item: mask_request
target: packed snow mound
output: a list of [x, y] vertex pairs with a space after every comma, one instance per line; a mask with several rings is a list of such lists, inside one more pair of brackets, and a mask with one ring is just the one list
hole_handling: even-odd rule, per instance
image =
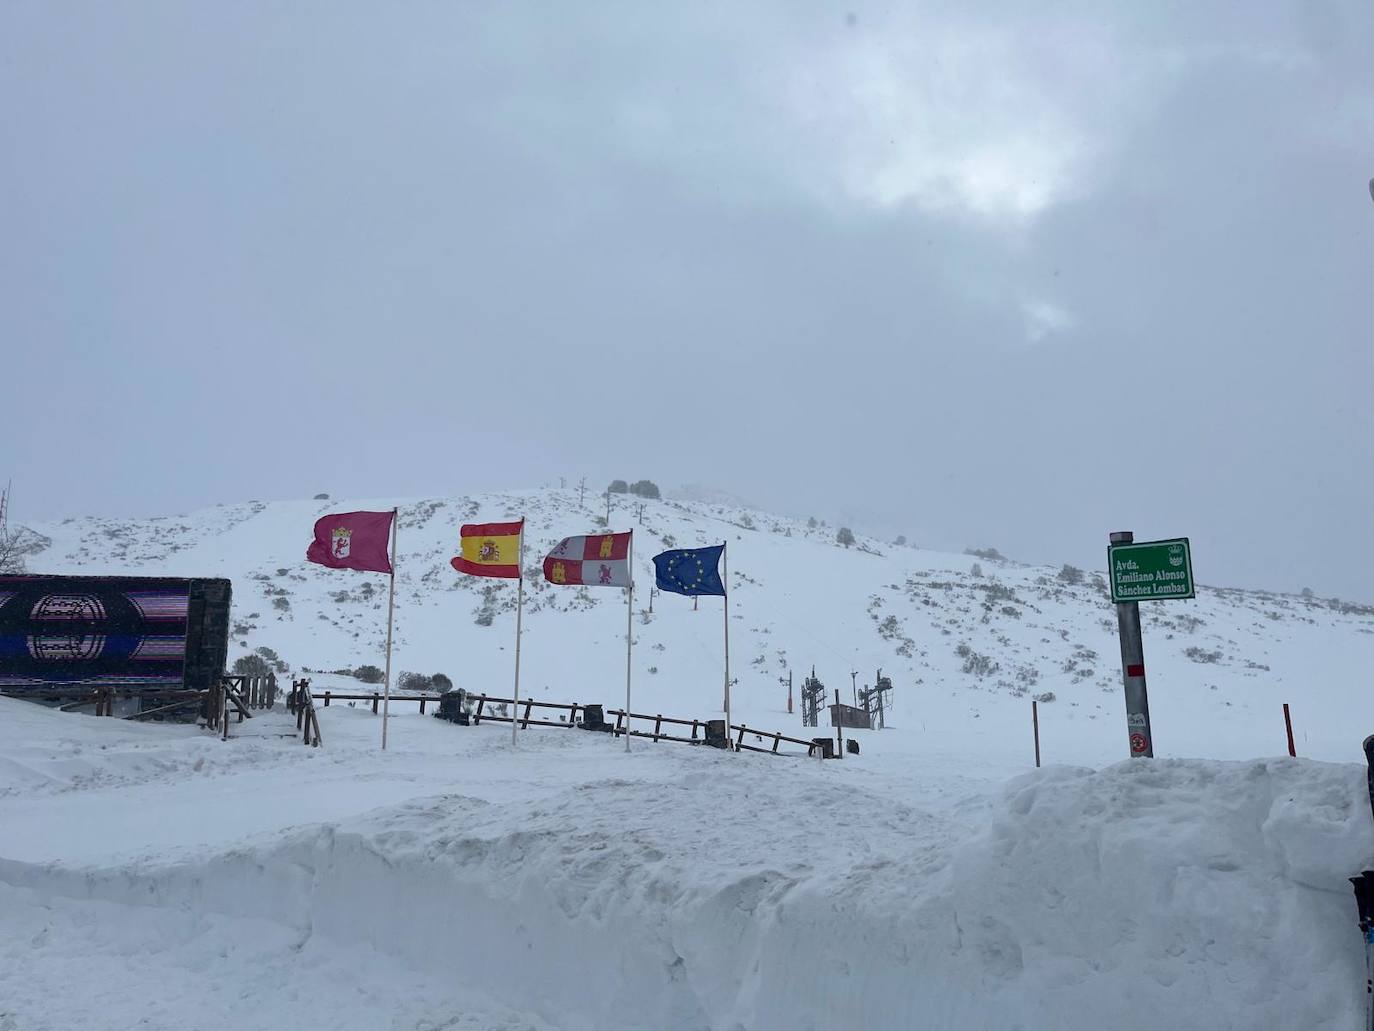
[[[386, 968], [435, 986], [469, 985], [494, 1011], [519, 1012], [528, 1025], [580, 1029], [987, 1029], [1334, 1028], [1356, 1026], [1364, 972], [1346, 877], [1370, 863], [1374, 841], [1361, 769], [1301, 760], [1130, 762], [1104, 769], [1050, 768], [1016, 778], [994, 793], [934, 810], [892, 802], [861, 779], [830, 777], [814, 764], [795, 767], [684, 748], [684, 768], [656, 784], [607, 776], [523, 802], [450, 794], [419, 799], [343, 823], [309, 827], [191, 862], [84, 869], [0, 862], [0, 885], [33, 936], [4, 949], [1, 981], [57, 993], [58, 959], [93, 934], [103, 962], [113, 962], [120, 928], [172, 922], [182, 929], [164, 940], [138, 930], [126, 980], [105, 984], [102, 999], [138, 991], [134, 967], [155, 967], [161, 980], [201, 959], [210, 941], [238, 940], [256, 926], [252, 956], [322, 966], [337, 957], [377, 953]], [[333, 1014], [336, 1028], [431, 1025], [378, 1022], [375, 1010]], [[117, 1018], [87, 1013], [80, 1022], [91, 1029], [125, 1027]], [[556, 748], [576, 751], [590, 744], [579, 735]], [[43, 923], [37, 908], [69, 915]], [[279, 1000], [268, 994], [259, 1027]], [[226, 1029], [209, 1013], [198, 1027]]]

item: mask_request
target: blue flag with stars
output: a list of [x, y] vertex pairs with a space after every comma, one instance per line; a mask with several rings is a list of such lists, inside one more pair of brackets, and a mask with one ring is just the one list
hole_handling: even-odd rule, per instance
[[656, 585], [660, 590], [691, 596], [724, 596], [726, 591], [718, 570], [721, 555], [726, 545], [721, 545], [703, 548], [670, 550], [654, 556], [656, 575]]

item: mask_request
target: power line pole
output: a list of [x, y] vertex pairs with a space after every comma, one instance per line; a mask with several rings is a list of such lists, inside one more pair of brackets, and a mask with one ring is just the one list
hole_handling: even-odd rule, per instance
[[858, 705], [857, 687], [856, 683], [857, 671], [851, 671], [852, 688], [854, 701], [854, 705], [857, 709]]
[[606, 503], [606, 508], [605, 525], [609, 530], [610, 522], [611, 500], [611, 493], [608, 487], [605, 495]]
[[585, 477], [582, 477], [579, 483], [579, 508], [584, 506], [585, 491], [586, 481]]

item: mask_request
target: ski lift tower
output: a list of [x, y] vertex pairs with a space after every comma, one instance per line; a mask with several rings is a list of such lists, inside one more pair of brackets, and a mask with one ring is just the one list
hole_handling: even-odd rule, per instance
[[875, 685], [871, 687], [867, 686], [858, 693], [863, 710], [870, 716], [870, 725], [875, 729], [885, 729], [885, 709], [891, 707], [891, 701], [884, 698], [884, 692], [891, 692], [893, 688], [891, 678], [883, 676], [880, 668], [876, 673]]
[[815, 676], [814, 665], [811, 674], [803, 683], [801, 690], [803, 726], [818, 727], [821, 710], [825, 707], [826, 688]]

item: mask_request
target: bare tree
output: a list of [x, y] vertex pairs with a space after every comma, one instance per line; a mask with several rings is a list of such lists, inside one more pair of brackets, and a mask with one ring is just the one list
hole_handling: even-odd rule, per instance
[[26, 572], [25, 557], [43, 550], [47, 542], [41, 536], [25, 528], [0, 525], [0, 574], [20, 574]]

